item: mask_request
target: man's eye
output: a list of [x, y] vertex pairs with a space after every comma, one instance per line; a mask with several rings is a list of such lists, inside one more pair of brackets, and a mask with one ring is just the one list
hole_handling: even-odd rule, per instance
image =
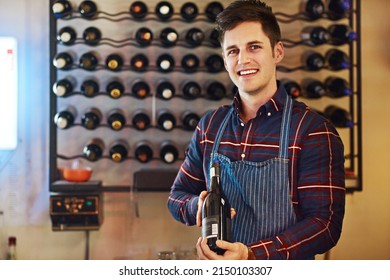
[[251, 44], [250, 49], [255, 50], [255, 49], [259, 49], [262, 47], [258, 45], [252, 45]]
[[227, 54], [229, 55], [233, 55], [237, 53], [237, 50], [229, 50]]

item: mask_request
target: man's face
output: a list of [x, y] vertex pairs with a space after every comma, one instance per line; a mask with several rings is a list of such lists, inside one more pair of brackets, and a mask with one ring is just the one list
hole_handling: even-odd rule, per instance
[[282, 60], [284, 53], [284, 49], [282, 43], [278, 42], [274, 48], [272, 48], [269, 39], [263, 31], [262, 26], [259, 22], [243, 22], [233, 29], [225, 32], [222, 47], [225, 66], [233, 83], [238, 87], [240, 94], [256, 95], [268, 89], [274, 91], [276, 84], [276, 64]]

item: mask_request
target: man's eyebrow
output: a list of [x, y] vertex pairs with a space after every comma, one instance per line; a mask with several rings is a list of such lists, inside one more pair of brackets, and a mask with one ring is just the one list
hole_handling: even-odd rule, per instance
[[[264, 42], [256, 40], [252, 41], [246, 43], [247, 47], [249, 45], [257, 44], [264, 45]], [[226, 51], [237, 48], [237, 46], [236, 45], [232, 45], [227, 47], [226, 46], [225, 51]]]

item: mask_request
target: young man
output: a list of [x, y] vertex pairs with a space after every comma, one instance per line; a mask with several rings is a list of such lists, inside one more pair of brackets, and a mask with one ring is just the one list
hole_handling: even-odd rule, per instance
[[168, 207], [174, 218], [188, 225], [201, 225], [201, 207], [207, 192], [211, 159], [218, 159], [221, 165], [221, 182], [223, 190], [233, 209], [234, 217], [232, 221], [233, 242], [218, 241], [216, 245], [227, 251], [221, 256], [210, 250], [205, 239], [199, 238], [197, 245], [199, 259], [314, 259], [315, 255], [326, 252], [336, 244], [340, 237], [345, 205], [345, 185], [343, 144], [335, 128], [326, 120], [302, 103], [291, 99], [276, 78], [276, 65], [284, 58], [284, 49], [281, 39], [280, 28], [270, 7], [258, 0], [239, 0], [232, 3], [218, 16], [217, 21], [225, 65], [231, 79], [239, 90], [231, 106], [223, 106], [206, 114], [200, 121], [189, 146], [188, 152], [174, 183], [168, 201]]

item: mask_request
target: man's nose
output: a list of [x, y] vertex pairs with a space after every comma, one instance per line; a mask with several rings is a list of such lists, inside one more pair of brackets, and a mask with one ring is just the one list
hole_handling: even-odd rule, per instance
[[245, 64], [250, 62], [250, 56], [247, 51], [243, 50], [242, 49], [239, 53], [238, 60], [239, 64]]

